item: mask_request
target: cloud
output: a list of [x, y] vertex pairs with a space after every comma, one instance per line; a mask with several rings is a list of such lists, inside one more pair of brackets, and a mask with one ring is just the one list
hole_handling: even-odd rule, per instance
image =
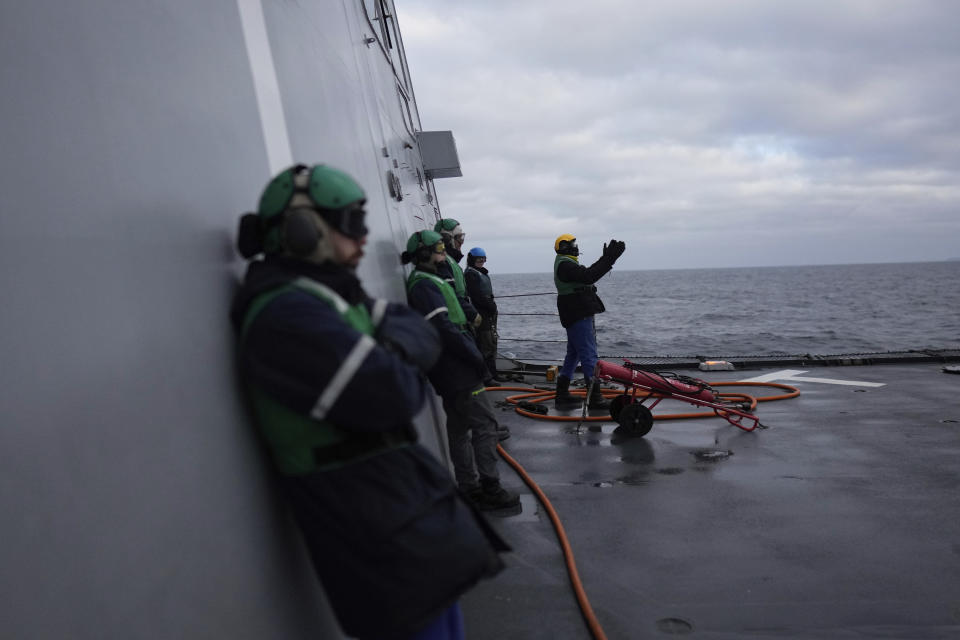
[[423, 125], [428, 129], [453, 129], [465, 177], [436, 181], [443, 212], [464, 222], [471, 238], [495, 253], [503, 246], [507, 271], [546, 271], [552, 262], [553, 237], [568, 231], [595, 245], [611, 237], [626, 238], [631, 247], [622, 260], [629, 268], [790, 264], [937, 259], [955, 256], [960, 198], [960, 87], [960, 39], [955, 37], [960, 5], [944, 2], [845, 1], [823, 2], [633, 2], [606, 0], [591, 2], [460, 3], [422, 0], [397, 4]]

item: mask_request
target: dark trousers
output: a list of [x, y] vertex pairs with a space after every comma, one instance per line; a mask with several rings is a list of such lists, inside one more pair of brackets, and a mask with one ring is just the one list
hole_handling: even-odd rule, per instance
[[450, 453], [457, 483], [461, 489], [468, 491], [483, 483], [499, 482], [496, 448], [498, 441], [496, 430], [498, 424], [490, 401], [482, 387], [477, 391], [463, 391], [443, 398], [443, 404], [447, 417], [446, 426]]
[[491, 324], [490, 328], [482, 328], [477, 331], [477, 341], [478, 347], [483, 357], [485, 365], [491, 377], [496, 375], [496, 363], [498, 340], [498, 336], [496, 324]]

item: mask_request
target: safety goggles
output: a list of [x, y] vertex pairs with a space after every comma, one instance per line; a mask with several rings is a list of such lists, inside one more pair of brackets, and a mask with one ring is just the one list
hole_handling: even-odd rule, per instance
[[370, 231], [367, 227], [366, 222], [367, 213], [362, 201], [340, 209], [309, 209], [322, 218], [332, 227], [344, 235], [355, 240], [362, 238]]
[[465, 239], [465, 233], [460, 233], [462, 234], [457, 234], [453, 236], [453, 239], [458, 243], [462, 245]]
[[366, 212], [363, 206], [363, 201], [342, 209], [333, 211], [324, 211], [319, 214], [340, 233], [353, 239], [358, 240], [366, 236], [369, 230], [365, 224], [365, 218]]
[[445, 252], [445, 245], [443, 241], [438, 241], [433, 247], [432, 253], [437, 254], [441, 254]]
[[[365, 211], [362, 204], [358, 204], [339, 210], [323, 210], [311, 207], [301, 207], [288, 210], [295, 211], [311, 212], [317, 215], [338, 232], [355, 240], [359, 240], [367, 235], [369, 231], [365, 224]], [[279, 215], [275, 220], [279, 222]]]

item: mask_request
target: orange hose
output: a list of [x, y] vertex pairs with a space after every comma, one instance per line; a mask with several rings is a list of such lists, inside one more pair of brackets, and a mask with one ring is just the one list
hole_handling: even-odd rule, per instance
[[502, 446], [498, 445], [497, 450], [501, 456], [520, 476], [527, 485], [534, 493], [545, 509], [555, 530], [561, 546], [570, 581], [583, 617], [589, 629], [592, 636], [595, 640], [606, 640], [606, 636], [588, 600], [577, 570], [574, 555], [564, 529], [556, 512], [547, 497], [536, 483], [516, 460], [506, 453]]
[[[772, 387], [787, 390], [787, 394], [757, 397], [736, 393], [717, 394], [722, 398], [732, 399], [739, 398], [750, 402], [750, 410], [754, 409], [757, 403], [793, 398], [800, 394], [799, 390], [789, 385], [770, 382], [713, 382], [710, 386], [753, 386]], [[534, 419], [565, 422], [610, 422], [614, 420], [609, 416], [588, 416], [584, 418], [577, 416], [543, 415], [515, 407], [516, 413]], [[538, 390], [531, 393], [508, 396], [505, 400], [513, 405], [522, 400], [536, 403], [554, 399], [556, 392], [547, 390]], [[659, 414], [653, 416], [654, 420], [691, 419], [717, 416], [714, 412], [698, 412]], [[611, 398], [625, 393], [618, 389], [601, 388], [601, 391], [605, 398]], [[530, 391], [530, 388], [520, 387], [491, 387], [486, 390]], [[641, 391], [637, 393], [637, 397], [665, 397], [659, 394]], [[586, 391], [573, 390], [570, 395], [586, 397]], [[677, 398], [670, 398], [681, 401]]]
[[[497, 452], [518, 474], [544, 507], [557, 535], [562, 551], [573, 591], [582, 615], [594, 640], [606, 640], [606, 636], [590, 604], [580, 579], [572, 549], [559, 517], [546, 495], [518, 462], [513, 458], [498, 443]], [[768, 386], [789, 390], [787, 394], [757, 398], [745, 394], [731, 393], [718, 395], [729, 398], [738, 397], [750, 401], [750, 410], [759, 402], [791, 398], [799, 395], [799, 390], [788, 385], [776, 383], [742, 382], [717, 382], [710, 386]], [[506, 400], [512, 404], [528, 398], [530, 402], [540, 402], [555, 398], [555, 391], [543, 390], [532, 391], [530, 387], [488, 387], [486, 391], [521, 391], [526, 393], [507, 397]], [[544, 416], [515, 407], [515, 411], [519, 414], [538, 419], [577, 421], [582, 419], [574, 416]], [[662, 414], [653, 418], [657, 419], [669, 419], [711, 417], [717, 414], [704, 412], [683, 414]], [[605, 397], [620, 395], [620, 389], [601, 389]], [[589, 421], [609, 421], [613, 419], [598, 416], [585, 418]], [[586, 391], [574, 391], [573, 394], [586, 396]], [[637, 394], [646, 397], [657, 394], [642, 392]]]

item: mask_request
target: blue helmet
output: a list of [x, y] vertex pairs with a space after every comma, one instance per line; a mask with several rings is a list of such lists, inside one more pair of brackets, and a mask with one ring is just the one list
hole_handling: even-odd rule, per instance
[[477, 247], [469, 249], [468, 256], [477, 257], [482, 257], [486, 258], [487, 257], [485, 252], [483, 248]]

